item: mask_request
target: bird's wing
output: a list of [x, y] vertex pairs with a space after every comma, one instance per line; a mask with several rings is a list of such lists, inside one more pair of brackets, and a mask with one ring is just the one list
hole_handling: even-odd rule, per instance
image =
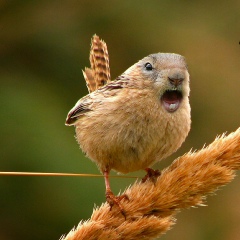
[[100, 104], [105, 103], [110, 99], [118, 95], [119, 92], [128, 85], [128, 81], [127, 80], [122, 78], [120, 79], [117, 78], [117, 80], [109, 82], [109, 83], [100, 88], [84, 97], [79, 100], [76, 104], [70, 111], [68, 114], [65, 125], [74, 125], [74, 124], [80, 117], [84, 116], [87, 112], [94, 111], [94, 107], [95, 108]]
[[91, 111], [91, 106], [93, 102], [89, 94], [78, 101], [75, 106], [71, 109], [67, 116], [67, 118], [65, 124], [68, 125], [72, 125], [82, 116], [86, 113], [90, 111]]

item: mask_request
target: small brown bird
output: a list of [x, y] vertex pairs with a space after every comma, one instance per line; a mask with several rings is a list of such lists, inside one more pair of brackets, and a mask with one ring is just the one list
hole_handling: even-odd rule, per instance
[[[149, 169], [153, 164], [165, 158], [173, 153], [181, 146], [189, 132], [191, 123], [189, 96], [189, 75], [186, 63], [184, 57], [178, 54], [164, 53], [156, 53], [148, 56], [139, 61], [128, 69], [113, 81], [107, 81], [107, 84], [92, 92], [78, 101], [68, 114], [66, 121], [66, 125], [74, 125], [76, 128], [76, 138], [82, 149], [87, 155], [91, 159], [97, 164], [100, 170], [104, 174], [106, 189], [106, 197], [111, 207], [116, 203], [120, 208], [121, 212], [125, 215], [124, 211], [120, 203], [121, 199], [128, 197], [124, 195], [117, 198], [111, 191], [108, 177], [111, 169], [121, 173], [126, 173], [143, 169], [147, 171], [149, 176], [159, 172]], [[89, 74], [84, 78], [94, 78], [94, 71]]]

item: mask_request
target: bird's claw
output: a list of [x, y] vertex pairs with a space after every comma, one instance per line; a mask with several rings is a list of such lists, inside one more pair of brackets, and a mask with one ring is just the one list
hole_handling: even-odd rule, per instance
[[147, 173], [144, 177], [143, 176], [142, 183], [146, 182], [148, 179], [151, 180], [155, 185], [157, 178], [161, 175], [161, 171], [159, 170], [155, 170], [150, 168], [146, 168], [145, 170]]
[[110, 211], [111, 211], [113, 206], [116, 205], [117, 205], [120, 210], [121, 213], [124, 217], [126, 221], [126, 214], [124, 209], [121, 203], [119, 202], [123, 199], [129, 200], [128, 196], [125, 194], [124, 194], [120, 196], [116, 196], [111, 192], [113, 191], [107, 191], [106, 194], [106, 199], [110, 207]]

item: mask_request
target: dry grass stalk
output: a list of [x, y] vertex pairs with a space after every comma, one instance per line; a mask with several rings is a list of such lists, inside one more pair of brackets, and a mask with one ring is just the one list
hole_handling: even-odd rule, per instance
[[112, 211], [109, 211], [109, 207], [106, 202], [100, 207], [94, 210], [90, 220], [84, 222], [80, 222], [76, 229], [73, 229], [67, 236], [62, 238], [63, 240], [102, 239], [126, 239], [130, 240], [137, 239], [153, 239], [161, 235], [171, 228], [174, 223], [174, 217], [176, 213], [183, 209], [195, 206], [201, 206], [204, 202], [205, 196], [212, 193], [222, 186], [230, 182], [235, 176], [235, 171], [240, 168], [240, 128], [227, 136], [224, 135], [218, 138], [207, 147], [194, 153], [190, 152], [177, 159], [167, 168], [163, 170], [162, 175], [158, 179], [155, 186], [150, 181], [143, 184], [136, 182], [124, 192], [129, 196], [130, 201], [123, 201], [123, 205], [127, 215], [127, 219], [125, 220], [117, 207], [113, 207]]

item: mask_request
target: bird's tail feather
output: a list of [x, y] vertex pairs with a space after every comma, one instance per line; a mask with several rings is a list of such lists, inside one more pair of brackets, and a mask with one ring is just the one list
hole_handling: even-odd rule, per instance
[[106, 43], [102, 40], [95, 34], [92, 39], [91, 41], [90, 58], [89, 56], [91, 68], [86, 68], [83, 72], [84, 77], [86, 82], [89, 93], [90, 93], [105, 85], [106, 84], [111, 81], [109, 62], [109, 57]]

